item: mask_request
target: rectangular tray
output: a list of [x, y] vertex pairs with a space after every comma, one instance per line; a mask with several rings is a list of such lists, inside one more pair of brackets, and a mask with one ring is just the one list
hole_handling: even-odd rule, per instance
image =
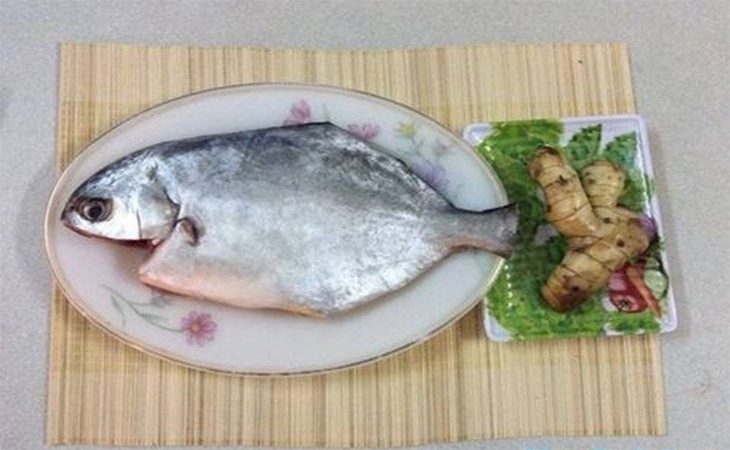
[[[491, 162], [512, 161], [518, 164], [492, 164], [506, 186], [511, 201], [539, 196], [537, 185], [517, 184], [526, 177], [526, 157], [532, 147], [544, 143], [564, 149], [574, 139], [569, 148], [580, 163], [600, 158], [607, 145], [611, 146], [614, 155], [625, 155], [624, 169], [629, 187], [621, 199], [638, 212], [654, 220], [658, 237], [647, 252], [648, 257], [643, 269], [642, 281], [660, 307], [660, 315], [655, 314], [639, 293], [648, 291], [637, 288], [620, 269], [614, 272], [609, 286], [570, 313], [558, 313], [549, 309], [539, 300], [539, 288], [553, 269], [546, 265], [556, 263], [563, 257], [558, 237], [552, 238], [556, 231], [545, 221], [539, 226], [531, 243], [520, 246], [515, 257], [508, 261], [499, 278], [482, 303], [485, 330], [490, 339], [501, 342], [516, 340], [595, 336], [607, 336], [674, 331], [677, 325], [676, 309], [669, 279], [669, 270], [662, 242], [663, 231], [660, 212], [653, 186], [653, 172], [645, 123], [639, 115], [617, 115], [472, 124], [465, 127], [463, 137]], [[521, 190], [523, 186], [536, 188], [535, 194]], [[622, 311], [632, 307], [645, 309], [637, 312]], [[536, 255], [544, 255], [541, 260], [550, 259], [549, 263], [540, 263]]]

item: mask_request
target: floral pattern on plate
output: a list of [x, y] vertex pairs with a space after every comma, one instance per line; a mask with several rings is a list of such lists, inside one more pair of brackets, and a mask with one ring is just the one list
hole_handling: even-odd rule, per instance
[[401, 159], [420, 177], [435, 190], [443, 192], [450, 186], [446, 171], [440, 162], [441, 158], [452, 150], [448, 145], [440, 141], [429, 143], [420, 131], [420, 125], [413, 121], [400, 122], [396, 125], [379, 124], [373, 120], [367, 120], [355, 123], [339, 124], [331, 118], [327, 105], [322, 105], [321, 113], [315, 113], [308, 99], [300, 99], [292, 104], [286, 117], [281, 123], [286, 126], [299, 125], [317, 121], [332, 121], [356, 136], [366, 141], [375, 141], [381, 134], [381, 130], [391, 130], [402, 144], [397, 149], [392, 149], [394, 154]]
[[104, 285], [102, 287], [108, 291], [113, 307], [118, 311], [122, 324], [122, 328], [126, 328], [129, 314], [138, 318], [150, 325], [164, 331], [183, 334], [188, 344], [202, 346], [214, 340], [218, 325], [212, 318], [210, 313], [191, 310], [179, 320], [179, 325], [175, 326], [173, 320], [168, 317], [166, 309], [172, 302], [164, 294], [158, 293], [153, 294], [148, 302], [142, 302], [130, 300], [111, 287]]

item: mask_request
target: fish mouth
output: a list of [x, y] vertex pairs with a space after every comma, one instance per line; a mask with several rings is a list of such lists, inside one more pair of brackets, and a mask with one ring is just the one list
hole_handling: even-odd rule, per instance
[[87, 237], [91, 237], [91, 235], [87, 232], [81, 229], [75, 225], [74, 217], [73, 215], [75, 212], [78, 201], [77, 199], [73, 199], [68, 201], [62, 212], [61, 211], [60, 219], [63, 224], [74, 231]]
[[68, 228], [77, 233], [87, 238], [92, 238], [103, 237], [94, 234], [77, 225], [78, 218], [77, 207], [79, 203], [78, 197], [73, 199], [69, 200], [61, 213], [60, 218], [61, 222]]
[[92, 239], [99, 239], [113, 243], [119, 246], [131, 248], [140, 248], [150, 250], [155, 249], [155, 242], [150, 239], [132, 239], [130, 240], [116, 239], [102, 235], [92, 233], [76, 226], [62, 213], [62, 221], [65, 226], [85, 238]]
[[66, 227], [79, 234], [87, 238], [92, 238], [98, 236], [91, 234], [91, 233], [76, 225], [75, 224], [72, 218], [73, 217], [69, 212], [64, 210], [61, 215], [61, 221]]
[[60, 220], [64, 223], [68, 225], [70, 221], [70, 214], [75, 210], [78, 203], [78, 198], [73, 198], [68, 200], [60, 216]]
[[99, 236], [94, 235], [80, 228], [75, 227], [72, 223], [64, 222], [64, 225], [76, 233], [84, 237], [88, 238], [92, 238], [99, 237]]

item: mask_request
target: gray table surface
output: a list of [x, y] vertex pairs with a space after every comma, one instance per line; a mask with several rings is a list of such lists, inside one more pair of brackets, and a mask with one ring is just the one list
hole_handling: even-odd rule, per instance
[[5, 238], [0, 241], [3, 257], [0, 324], [1, 335], [0, 446], [4, 449], [37, 448], [44, 446], [48, 322], [51, 277], [42, 246], [42, 214], [55, 177], [53, 170], [58, 47], [61, 41], [110, 41], [142, 43], [227, 44], [286, 47], [420, 47], [503, 41], [623, 41], [629, 43], [638, 109], [648, 121], [656, 173], [656, 185], [666, 225], [667, 243], [680, 317], [679, 331], [662, 337], [669, 433], [662, 437], [622, 438], [549, 438], [515, 439], [433, 446], [428, 448], [721, 448], [730, 446], [730, 367], [727, 348], [730, 344], [730, 226], [730, 163], [730, 9], [727, 2], [665, 1], [601, 2], [595, 1], [488, 2], [406, 1], [271, 2], [135, 1], [0, 1], [0, 70], [0, 156], [0, 222]]

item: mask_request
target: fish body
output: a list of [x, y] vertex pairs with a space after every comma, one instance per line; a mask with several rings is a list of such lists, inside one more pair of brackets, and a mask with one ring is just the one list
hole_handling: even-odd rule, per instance
[[147, 240], [156, 245], [150, 258], [139, 268], [140, 281], [168, 291], [243, 307], [276, 308], [314, 316], [326, 316], [353, 308], [404, 286], [447, 255], [464, 248], [485, 249], [504, 256], [510, 252], [515, 239], [517, 220], [513, 206], [481, 213], [467, 212], [453, 207], [402, 162], [330, 123], [318, 123], [185, 139], [153, 145], [117, 161], [90, 178], [73, 194], [64, 211], [63, 222], [80, 233], [120, 240]]

